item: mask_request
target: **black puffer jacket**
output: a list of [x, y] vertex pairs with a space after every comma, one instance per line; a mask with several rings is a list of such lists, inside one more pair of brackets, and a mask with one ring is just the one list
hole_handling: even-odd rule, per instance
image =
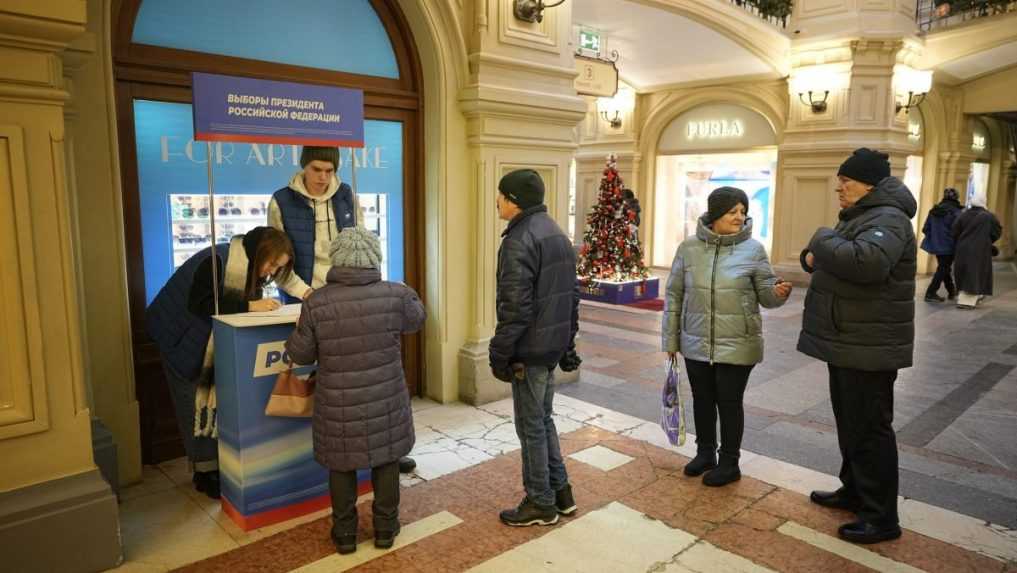
[[497, 327], [489, 348], [490, 365], [494, 371], [507, 371], [512, 363], [520, 362], [529, 366], [555, 366], [573, 343], [578, 327], [579, 288], [576, 278], [576, 256], [571, 242], [547, 212], [543, 204], [525, 210], [511, 221], [502, 236], [503, 240], [499, 249], [497, 271]]
[[917, 249], [911, 219], [917, 211], [917, 204], [911, 193], [898, 178], [888, 176], [854, 206], [840, 211], [840, 221], [835, 229], [819, 228], [806, 249], [814, 254], [814, 268], [803, 265], [813, 276], [806, 296], [802, 330], [798, 344], [799, 351], [836, 366], [869, 371], [887, 371], [910, 367], [913, 359], [915, 278]]

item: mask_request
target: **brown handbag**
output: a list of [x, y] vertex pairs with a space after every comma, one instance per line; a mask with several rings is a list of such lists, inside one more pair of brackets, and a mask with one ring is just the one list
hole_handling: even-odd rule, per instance
[[274, 386], [265, 409], [265, 415], [269, 416], [292, 417], [312, 417], [315, 383], [315, 373], [311, 373], [308, 378], [303, 379], [293, 373], [292, 363], [287, 370], [278, 375]]

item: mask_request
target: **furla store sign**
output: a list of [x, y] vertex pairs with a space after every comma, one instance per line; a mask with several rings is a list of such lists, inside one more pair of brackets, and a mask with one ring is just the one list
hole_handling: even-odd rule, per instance
[[776, 145], [776, 139], [773, 128], [763, 116], [748, 108], [733, 104], [710, 104], [693, 108], [675, 118], [663, 132], [659, 143], [658, 154], [668, 154], [720, 150], [739, 150]]
[[688, 122], [686, 132], [687, 140], [706, 139], [735, 138], [741, 138], [745, 132], [743, 123], [737, 119], [712, 119], [714, 120], [692, 121]]

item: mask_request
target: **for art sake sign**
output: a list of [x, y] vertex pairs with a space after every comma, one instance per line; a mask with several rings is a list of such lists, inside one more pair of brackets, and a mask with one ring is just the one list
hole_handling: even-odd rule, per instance
[[195, 139], [201, 141], [219, 141], [292, 144], [341, 147], [363, 147], [364, 140], [363, 92], [358, 90], [201, 73], [192, 73]]
[[[143, 242], [146, 298], [149, 303], [170, 277], [174, 268], [175, 235], [208, 233], [207, 219], [201, 220], [196, 212], [181, 216], [171, 210], [171, 195], [192, 195], [195, 201], [208, 201], [208, 159], [211, 155], [215, 194], [242, 206], [243, 227], [235, 226], [234, 232], [267, 222], [267, 206], [273, 192], [287, 185], [302, 170], [299, 162], [302, 146], [293, 144], [197, 141], [194, 135], [192, 105], [136, 99], [133, 104]], [[363, 130], [364, 146], [358, 148], [340, 147], [338, 175], [342, 181], [352, 184], [354, 164], [356, 169], [357, 189], [368, 215], [383, 214], [388, 222], [383, 262], [387, 267], [389, 280], [403, 280], [403, 126], [400, 121], [365, 120]], [[217, 226], [237, 225], [230, 212], [228, 217], [217, 216]], [[385, 196], [384, 213], [380, 213], [382, 205], [371, 203], [371, 196]]]

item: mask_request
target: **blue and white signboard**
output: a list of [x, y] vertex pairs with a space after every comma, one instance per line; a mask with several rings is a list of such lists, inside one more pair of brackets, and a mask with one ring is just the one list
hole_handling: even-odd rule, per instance
[[196, 140], [205, 141], [290, 144], [341, 147], [364, 147], [364, 131], [363, 92], [359, 90], [202, 73], [192, 73], [192, 88], [194, 111], [194, 135]]

